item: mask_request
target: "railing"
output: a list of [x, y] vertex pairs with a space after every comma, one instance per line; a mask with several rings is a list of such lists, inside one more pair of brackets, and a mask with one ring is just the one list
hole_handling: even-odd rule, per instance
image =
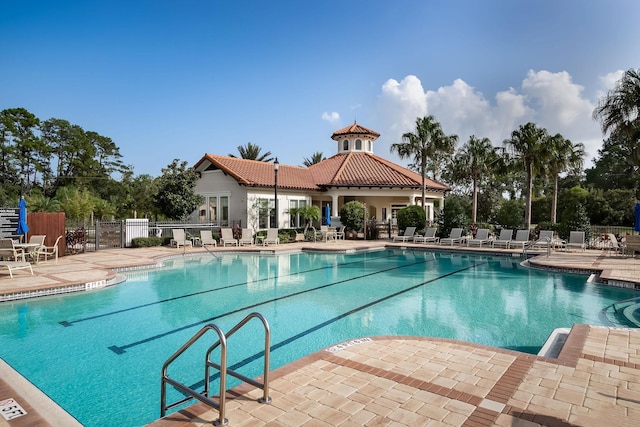
[[[213, 423], [217, 425], [225, 425], [229, 422], [225, 417], [226, 387], [226, 374], [230, 375], [263, 390], [263, 396], [258, 402], [265, 403], [270, 403], [269, 390], [270, 337], [270, 330], [267, 320], [260, 314], [255, 312], [248, 315], [225, 335], [217, 325], [211, 324], [205, 326], [199, 331], [177, 351], [167, 359], [162, 368], [161, 393], [161, 417], [165, 416], [167, 410], [188, 402], [194, 398], [218, 410], [220, 417]], [[254, 317], [261, 321], [265, 330], [265, 340], [264, 361], [263, 384], [227, 368], [227, 338], [231, 336]], [[206, 353], [205, 368], [204, 391], [200, 393], [184, 384], [169, 377], [167, 371], [170, 364], [174, 361], [211, 329], [218, 335], [218, 341], [209, 348]], [[219, 395], [217, 404], [209, 395], [210, 387], [210, 367], [218, 369], [220, 373]], [[188, 396], [171, 404], [166, 403], [166, 383], [168, 383], [183, 393]], [[220, 364], [210, 361], [211, 354], [217, 347], [221, 347]]]

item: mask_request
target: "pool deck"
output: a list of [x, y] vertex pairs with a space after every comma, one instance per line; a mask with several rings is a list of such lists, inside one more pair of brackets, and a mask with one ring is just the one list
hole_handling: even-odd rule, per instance
[[[378, 425], [409, 426], [427, 425], [456, 426], [603, 426], [640, 426], [640, 329], [613, 328], [575, 324], [557, 358], [548, 358], [448, 339], [417, 337], [353, 337], [353, 341], [322, 350], [271, 372], [270, 405], [255, 402], [262, 392], [242, 385], [228, 392], [226, 414], [231, 426], [343, 426]], [[118, 281], [117, 270], [154, 266], [163, 258], [201, 252], [202, 248], [154, 248], [104, 250], [62, 257], [57, 264], [51, 262], [34, 265], [34, 277], [24, 270], [14, 272], [14, 278], [0, 270], [0, 299], [67, 292], [71, 289], [88, 289]], [[598, 281], [627, 286], [640, 285], [640, 259], [628, 258], [598, 250], [568, 252], [552, 251], [549, 257], [545, 252], [529, 261], [533, 267], [592, 273]], [[7, 421], [0, 417], [0, 427], [31, 426], [69, 426], [70, 422], [32, 387], [0, 371], [0, 401], [12, 397], [27, 411], [26, 415]], [[393, 242], [382, 240], [368, 242], [347, 240], [327, 243], [301, 243], [267, 246], [212, 248], [211, 252], [284, 251], [313, 250], [351, 251], [369, 248], [398, 247], [466, 251], [471, 248]], [[218, 411], [198, 403], [150, 424], [154, 427], [180, 427], [209, 425], [218, 418]], [[518, 255], [517, 251], [475, 247], [472, 251]]]

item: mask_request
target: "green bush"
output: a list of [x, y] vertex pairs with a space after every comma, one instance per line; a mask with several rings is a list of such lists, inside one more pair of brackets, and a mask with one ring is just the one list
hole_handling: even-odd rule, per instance
[[357, 201], [352, 201], [343, 205], [339, 212], [341, 219], [341, 223], [345, 226], [347, 230], [353, 230], [358, 231], [364, 228], [365, 214], [365, 210], [363, 204]]
[[163, 246], [163, 238], [159, 237], [151, 236], [153, 237], [143, 237], [133, 238], [131, 242], [132, 247], [136, 248], [140, 247], [144, 247]]
[[416, 230], [420, 231], [425, 229], [426, 223], [426, 215], [424, 209], [420, 206], [416, 205], [412, 205], [399, 210], [397, 213], [398, 229], [403, 231], [407, 227], [416, 227]]
[[496, 216], [496, 221], [502, 228], [511, 229], [522, 229], [524, 220], [525, 203], [521, 200], [504, 200], [501, 204]]

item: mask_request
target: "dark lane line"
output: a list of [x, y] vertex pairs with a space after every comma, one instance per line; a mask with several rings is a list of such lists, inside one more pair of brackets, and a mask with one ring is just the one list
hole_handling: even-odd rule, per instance
[[159, 334], [128, 344], [121, 346], [114, 345], [107, 347], [117, 354], [123, 354], [126, 349], [140, 345], [181, 331], [227, 316], [263, 305], [311, 292], [332, 286], [375, 275], [390, 271], [401, 269], [414, 265], [425, 264], [436, 260], [432, 259], [420, 260], [420, 261], [373, 272], [365, 274], [304, 290], [280, 297], [262, 301], [224, 313], [202, 320]]
[[[281, 348], [295, 341], [334, 323], [344, 318], [375, 305], [426, 285], [450, 276], [476, 267], [481, 265], [488, 264], [488, 260], [484, 262], [480, 262], [426, 281], [406, 289], [402, 290], [355, 308], [314, 326], [270, 347], [271, 352]], [[264, 356], [264, 352], [261, 351], [238, 362], [228, 367], [227, 369], [236, 370]], [[204, 385], [203, 381], [192, 385], [191, 388], [195, 389]], [[219, 378], [219, 373], [210, 376], [212, 380]], [[353, 337], [357, 339], [362, 337]]]
[[[271, 280], [275, 277], [269, 277], [252, 281], [239, 283], [218, 288], [206, 290], [157, 301], [152, 302], [101, 314], [82, 318], [70, 321], [63, 321], [57, 322], [66, 327], [74, 325], [73, 324], [96, 319], [148, 307], [158, 304], [169, 302], [181, 299], [219, 291], [229, 289], [240, 286], [245, 286], [249, 284], [259, 283], [265, 281]], [[286, 274], [279, 277], [295, 276], [301, 274], [305, 274], [310, 272], [323, 270], [333, 266], [325, 266], [299, 272]], [[340, 267], [352, 264], [358, 264], [364, 262], [362, 260], [339, 264]], [[375, 260], [394, 257], [398, 255], [391, 254], [387, 256], [374, 257], [371, 261]]]

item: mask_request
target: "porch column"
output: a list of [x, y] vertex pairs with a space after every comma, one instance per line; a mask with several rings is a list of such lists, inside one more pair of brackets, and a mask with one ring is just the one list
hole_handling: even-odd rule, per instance
[[332, 195], [331, 211], [331, 215], [335, 217], [338, 216], [338, 195]]

